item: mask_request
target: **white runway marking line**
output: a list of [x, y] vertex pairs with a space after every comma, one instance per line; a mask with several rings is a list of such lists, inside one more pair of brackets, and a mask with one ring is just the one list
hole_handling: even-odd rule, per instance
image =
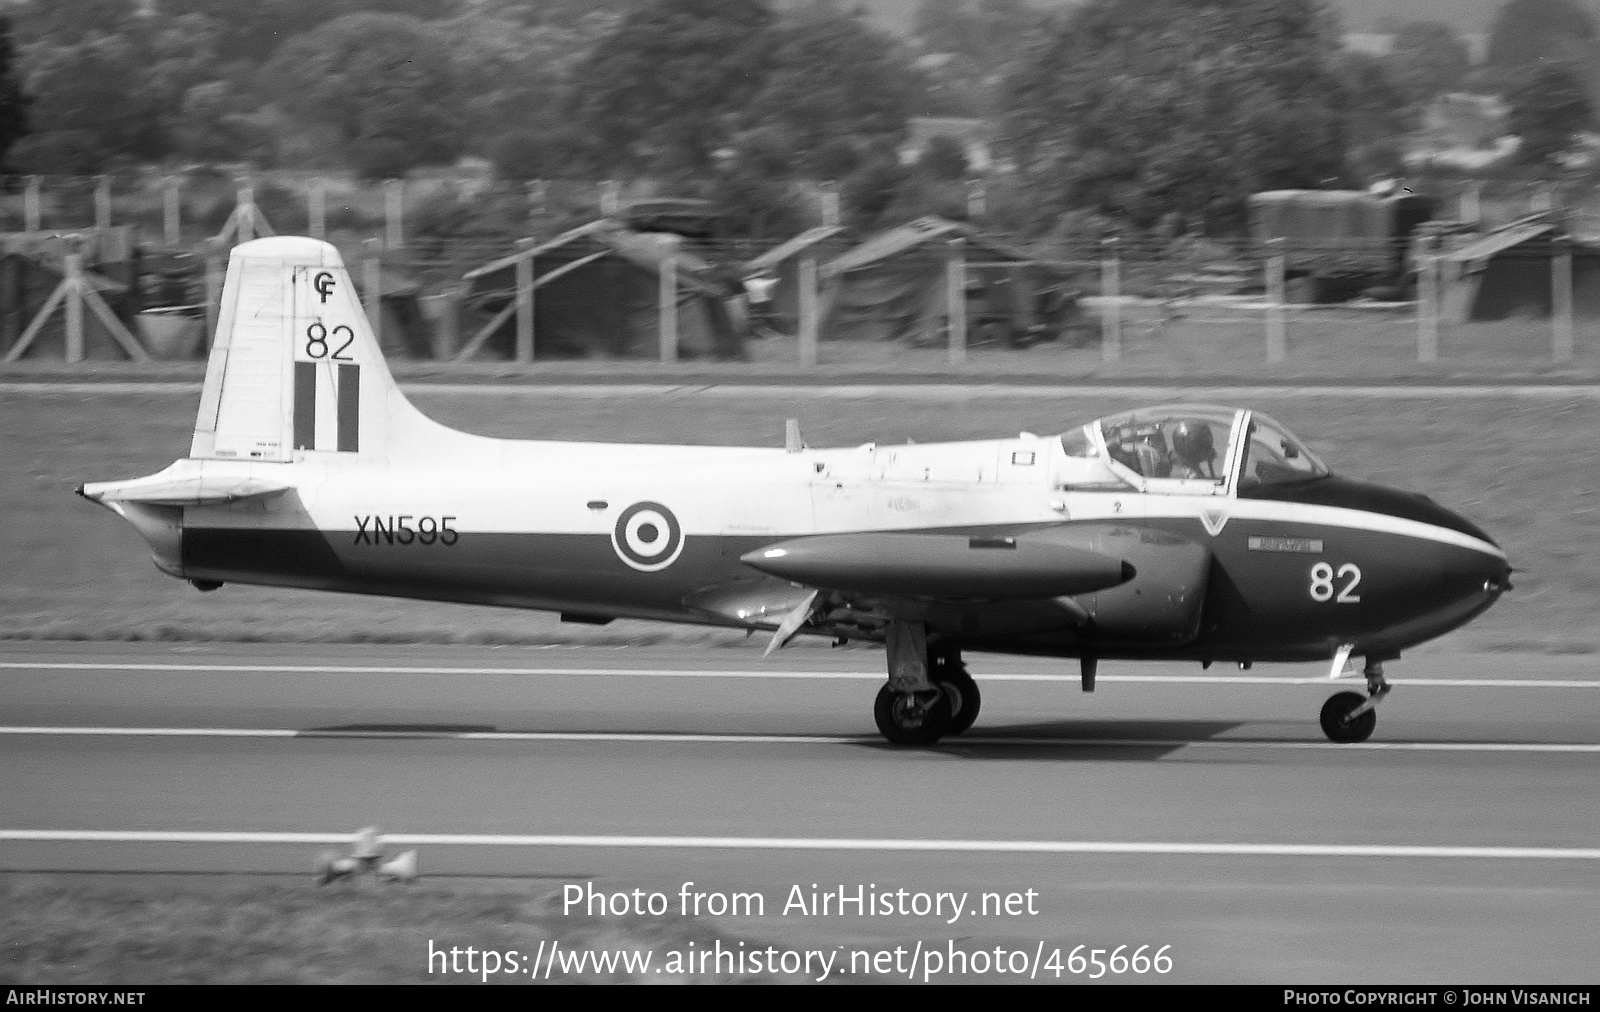
[[304, 732], [292, 729], [208, 728], [113, 727], [0, 726], [0, 735], [26, 736], [31, 735], [157, 737], [283, 738], [304, 737]]
[[[32, 662], [0, 661], [0, 669], [229, 673], [347, 674], [659, 677], [830, 680], [884, 680], [883, 672], [839, 672], [792, 670], [732, 670], [720, 671], [653, 668], [559, 668], [331, 665], [62, 662]], [[1099, 682], [1208, 685], [1225, 684], [1263, 686], [1359, 684], [1362, 679], [1352, 676], [1332, 682], [1324, 676], [1279, 677], [1235, 675], [1099, 675]], [[1392, 685], [1412, 687], [1600, 689], [1600, 679], [1517, 679], [1404, 678], [1391, 680]], [[1078, 674], [1014, 673], [980, 673], [978, 681], [1079, 683]]]
[[[1455, 858], [1542, 860], [1600, 860], [1600, 848], [1394, 845], [1080, 841], [752, 837], [486, 834], [394, 834], [381, 834], [379, 843], [397, 846], [507, 846], [530, 847], [763, 850], [793, 850], [1085, 854], [1225, 856]], [[53, 830], [0, 830], [0, 842], [177, 843], [285, 844], [336, 845], [353, 843], [352, 833]]]
[[[334, 727], [326, 730], [67, 726], [0, 726], [0, 736], [210, 737], [215, 738], [380, 738], [408, 738], [485, 741], [663, 743], [678, 744], [775, 744], [882, 745], [883, 738], [871, 735], [729, 734], [624, 732], [452, 731], [402, 727], [340, 730]], [[1422, 751], [1435, 752], [1600, 754], [1600, 743], [1408, 742], [1335, 743], [1324, 741], [1270, 741], [1250, 739], [1206, 739], [1202, 740], [964, 736], [944, 739], [938, 747], [973, 746], [1049, 746], [1083, 748], [1167, 748], [1308, 749], [1338, 751]]]

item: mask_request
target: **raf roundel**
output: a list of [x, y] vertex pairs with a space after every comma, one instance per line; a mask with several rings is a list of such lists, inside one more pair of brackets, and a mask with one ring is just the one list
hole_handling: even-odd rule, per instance
[[684, 540], [682, 529], [675, 515], [666, 506], [652, 502], [640, 502], [630, 506], [620, 514], [613, 528], [611, 540], [615, 551], [621, 560], [629, 566], [639, 571], [652, 572], [664, 569], [672, 564], [682, 551]]

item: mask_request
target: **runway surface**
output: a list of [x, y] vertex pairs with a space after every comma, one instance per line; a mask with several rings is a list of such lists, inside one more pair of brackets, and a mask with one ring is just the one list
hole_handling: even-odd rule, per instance
[[[969, 734], [926, 750], [891, 749], [875, 738], [869, 706], [883, 677], [881, 652], [794, 647], [763, 663], [755, 640], [747, 649], [448, 647], [9, 643], [0, 653], [0, 871], [292, 873], [308, 875], [317, 851], [368, 824], [419, 850], [425, 876], [516, 877], [520, 888], [663, 892], [676, 907], [684, 892], [760, 893], [766, 910], [710, 919], [737, 937], [796, 946], [946, 944], [1057, 948], [1171, 945], [1172, 981], [1527, 983], [1594, 982], [1600, 903], [1600, 664], [1594, 657], [1423, 652], [1389, 666], [1396, 687], [1365, 747], [1325, 743], [1315, 713], [1333, 687], [1317, 667], [1269, 666], [1249, 671], [1108, 662], [1091, 696], [1063, 663], [973, 654], [968, 662], [984, 691], [983, 714]], [[809, 916], [784, 905], [799, 892], [856, 891], [1036, 895], [1015, 913]]]

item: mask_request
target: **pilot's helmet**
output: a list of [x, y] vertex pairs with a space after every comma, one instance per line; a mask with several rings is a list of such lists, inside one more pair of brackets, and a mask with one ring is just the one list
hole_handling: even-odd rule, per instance
[[1216, 452], [1210, 426], [1202, 421], [1186, 419], [1178, 422], [1171, 430], [1170, 437], [1174, 455], [1182, 462], [1192, 467], [1214, 462]]

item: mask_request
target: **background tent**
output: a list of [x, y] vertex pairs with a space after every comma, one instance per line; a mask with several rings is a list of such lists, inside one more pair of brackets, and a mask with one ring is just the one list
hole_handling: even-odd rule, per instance
[[771, 275], [778, 282], [772, 290], [769, 325], [783, 334], [795, 335], [799, 327], [800, 283], [800, 265], [806, 254], [814, 255], [819, 266], [838, 256], [845, 247], [842, 237], [845, 229], [838, 226], [819, 226], [794, 237], [746, 263], [741, 270], [744, 278], [760, 275]]
[[966, 286], [962, 301], [966, 308], [968, 338], [977, 342], [993, 336], [1013, 344], [1051, 338], [1073, 322], [1078, 310], [1069, 275], [960, 223], [929, 217], [877, 234], [824, 265], [821, 272], [824, 282], [823, 339], [901, 341], [921, 345], [942, 345], [947, 339], [949, 306], [948, 287], [951, 239], [962, 239]]
[[1411, 236], [1419, 225], [1434, 218], [1435, 201], [1429, 196], [1405, 192], [1388, 195], [1352, 190], [1281, 190], [1256, 193], [1249, 198], [1251, 237], [1262, 246], [1276, 239], [1285, 260], [1286, 276], [1314, 278], [1313, 298], [1317, 301], [1331, 301], [1356, 296], [1364, 287], [1402, 284], [1408, 273]]
[[[514, 300], [516, 262], [531, 256], [536, 287], [534, 301], [534, 350], [536, 358], [655, 357], [659, 347], [659, 280], [663, 262], [672, 256], [677, 280], [679, 355], [684, 358], [736, 358], [742, 354], [742, 342], [732, 323], [725, 300], [736, 296], [736, 288], [715, 265], [682, 247], [676, 234], [636, 232], [613, 220], [603, 219], [567, 232], [539, 246], [516, 252], [468, 273], [467, 306], [487, 314], [498, 313]], [[516, 321], [509, 317], [486, 341], [504, 358], [513, 357]]]
[[[1441, 318], [1449, 322], [1492, 321], [1518, 316], [1547, 317], [1552, 315], [1552, 275], [1553, 241], [1563, 230], [1545, 215], [1512, 223], [1441, 256], [1442, 290]], [[1576, 242], [1571, 247], [1574, 315], [1600, 318], [1600, 246]]]

